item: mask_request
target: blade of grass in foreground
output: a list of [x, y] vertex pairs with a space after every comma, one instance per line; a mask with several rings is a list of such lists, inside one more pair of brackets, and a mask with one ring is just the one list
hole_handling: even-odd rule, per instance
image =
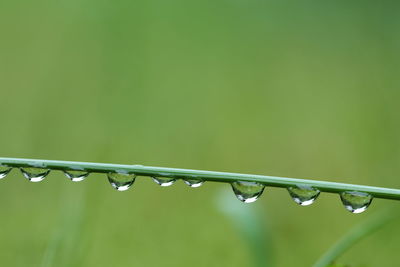
[[368, 194], [375, 198], [379, 198], [400, 200], [400, 190], [398, 189], [376, 187], [314, 180], [258, 175], [221, 172], [171, 168], [134, 165], [111, 164], [63, 161], [30, 159], [10, 158], [0, 158], [0, 166], [14, 168], [41, 168], [51, 170], [74, 171], [78, 170], [93, 173], [131, 173], [142, 176], [159, 177], [203, 181], [208, 181], [232, 183], [240, 181], [256, 183], [268, 186], [285, 188], [296, 187], [308, 187], [317, 189], [322, 192], [336, 193], [351, 192], [363, 192]]

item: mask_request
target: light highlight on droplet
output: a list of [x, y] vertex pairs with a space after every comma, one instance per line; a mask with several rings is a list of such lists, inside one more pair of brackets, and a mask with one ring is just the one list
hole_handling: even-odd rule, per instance
[[231, 183], [232, 188], [237, 198], [241, 201], [245, 203], [251, 203], [256, 201], [260, 196], [263, 192], [265, 187], [263, 184], [255, 182], [237, 181]]
[[310, 205], [315, 202], [320, 193], [321, 192], [317, 189], [307, 186], [300, 185], [298, 186], [294, 186], [287, 189], [292, 199], [298, 204], [302, 206], [306, 206]]
[[0, 166], [0, 179], [1, 179], [5, 178], [12, 169], [13, 168], [9, 167]]
[[107, 176], [110, 183], [112, 187], [119, 191], [125, 191], [129, 189], [132, 185], [134, 182], [136, 177], [135, 174], [121, 173], [108, 173]]
[[347, 192], [342, 192], [340, 195], [341, 200], [345, 208], [349, 211], [353, 213], [359, 213], [363, 212], [368, 208], [371, 203], [373, 198], [370, 194], [362, 192], [350, 191], [345, 191]]
[[152, 177], [153, 180], [158, 184], [163, 187], [171, 186], [176, 180], [175, 178], [161, 177]]
[[34, 182], [39, 182], [43, 180], [49, 173], [50, 171], [49, 169], [39, 168], [28, 167], [26, 168], [20, 168], [21, 171], [24, 177], [28, 179], [29, 181]]
[[196, 188], [201, 186], [202, 184], [203, 186], [204, 181], [200, 179], [186, 179], [185, 178], [184, 183], [187, 185], [193, 188]]
[[76, 182], [83, 181], [89, 174], [89, 172], [85, 171], [68, 170], [64, 170], [64, 175], [65, 173], [66, 177], [72, 181]]

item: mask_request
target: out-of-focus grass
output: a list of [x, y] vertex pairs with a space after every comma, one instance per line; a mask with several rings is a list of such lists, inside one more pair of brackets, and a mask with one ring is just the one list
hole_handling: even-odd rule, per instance
[[324, 267], [335, 263], [340, 256], [347, 251], [358, 242], [362, 239], [374, 232], [380, 229], [397, 217], [398, 219], [398, 211], [394, 209], [383, 209], [383, 211], [377, 212], [374, 216], [367, 219], [362, 223], [356, 226], [333, 245], [327, 252], [323, 254], [313, 266], [314, 267]]
[[44, 251], [42, 262], [40, 267], [65, 266], [81, 266], [84, 255], [85, 243], [87, 241], [84, 237], [84, 228], [85, 210], [86, 206], [83, 189], [78, 189], [73, 194], [74, 198], [70, 198], [70, 194], [63, 193], [64, 196], [58, 212], [59, 214], [59, 220], [54, 226], [53, 233], [52, 233]]
[[[398, 120], [400, 95], [398, 75], [400, 43], [398, 5], [392, 1], [336, 2], [298, 1], [142, 1], [36, 1], [31, 3], [6, 0], [0, 2], [0, 109], [1, 119], [0, 144], [2, 156], [126, 163], [327, 179], [343, 182], [398, 187], [400, 131]], [[40, 266], [49, 242], [58, 227], [61, 203], [66, 199], [73, 199], [80, 187], [84, 192], [84, 235], [87, 241], [82, 260], [83, 266], [244, 266], [253, 258], [242, 238], [224, 215], [215, 209], [214, 197], [223, 185], [207, 183], [202, 187], [194, 190], [180, 183], [168, 188], [157, 187], [152, 181], [139, 177], [131, 190], [124, 193], [114, 192], [102, 175], [91, 175], [82, 183], [73, 184], [60, 174], [53, 174], [40, 184], [29, 183], [16, 171], [0, 182], [0, 266]], [[260, 216], [265, 217], [274, 233], [276, 266], [310, 266], [342, 233], [381, 208], [393, 204], [389, 201], [374, 201], [367, 213], [355, 216], [344, 210], [338, 196], [323, 194], [312, 207], [297, 207], [284, 190], [267, 188], [258, 203]], [[343, 261], [358, 264], [367, 262], [372, 266], [394, 266], [398, 259], [398, 228], [390, 226], [350, 250], [355, 254], [345, 255]]]
[[234, 197], [226, 191], [221, 191], [217, 200], [217, 205], [221, 212], [227, 215], [227, 216], [235, 227], [238, 234], [242, 236], [243, 240], [248, 246], [248, 253], [252, 256], [246, 266], [263, 267], [274, 267], [275, 265], [273, 240], [271, 231], [261, 215], [260, 210], [256, 207], [260, 205], [249, 205], [236, 201], [232, 201]]

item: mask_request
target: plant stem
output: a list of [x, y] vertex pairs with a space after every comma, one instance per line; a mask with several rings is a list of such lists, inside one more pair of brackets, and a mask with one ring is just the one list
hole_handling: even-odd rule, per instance
[[345, 191], [357, 191], [369, 193], [375, 198], [379, 198], [400, 200], [400, 190], [398, 189], [376, 187], [314, 180], [258, 175], [221, 172], [170, 168], [135, 165], [127, 165], [99, 163], [76, 162], [66, 161], [44, 160], [31, 159], [9, 158], [0, 158], [0, 165], [10, 167], [32, 167], [45, 168], [55, 170], [84, 170], [90, 172], [102, 173], [115, 172], [127, 172], [142, 176], [169, 177], [185, 179], [184, 178], [200, 179], [205, 181], [224, 182], [230, 183], [236, 181], [258, 182], [273, 187], [287, 188], [291, 186], [310, 186], [320, 190], [321, 192], [338, 193]]

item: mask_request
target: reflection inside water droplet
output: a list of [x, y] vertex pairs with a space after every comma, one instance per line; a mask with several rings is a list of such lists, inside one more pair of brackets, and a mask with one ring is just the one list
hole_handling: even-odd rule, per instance
[[360, 213], [365, 211], [371, 203], [373, 198], [370, 194], [362, 192], [355, 192], [345, 191], [347, 192], [343, 192], [340, 194], [341, 200], [343, 204], [347, 210], [353, 213]]
[[303, 206], [311, 205], [316, 200], [320, 193], [320, 191], [309, 186], [299, 185], [300, 186], [290, 187], [289, 186], [288, 191], [293, 200], [300, 205]]
[[83, 181], [89, 174], [90, 173], [86, 171], [68, 170], [64, 170], [64, 173], [68, 179], [69, 178], [72, 181], [76, 182]]
[[241, 201], [245, 203], [251, 203], [257, 200], [263, 192], [265, 187], [263, 184], [255, 182], [238, 181], [236, 182], [232, 182], [231, 185], [234, 192], [237, 198]]
[[28, 179], [29, 181], [34, 182], [39, 182], [43, 180], [49, 173], [50, 171], [49, 169], [28, 167], [26, 168], [20, 168], [21, 171], [24, 177]]
[[160, 186], [165, 187], [172, 185], [176, 180], [175, 178], [161, 177], [152, 177], [152, 178], [154, 181], [155, 182], [160, 185]]
[[204, 182], [203, 180], [199, 179], [189, 179], [189, 178], [184, 180], [184, 183], [193, 188], [200, 187]]
[[1, 179], [5, 178], [12, 169], [11, 167], [0, 166], [0, 179]]
[[119, 191], [125, 191], [129, 189], [132, 185], [134, 182], [136, 177], [135, 174], [123, 173], [108, 173], [107, 176], [109, 181], [113, 188], [114, 188]]

